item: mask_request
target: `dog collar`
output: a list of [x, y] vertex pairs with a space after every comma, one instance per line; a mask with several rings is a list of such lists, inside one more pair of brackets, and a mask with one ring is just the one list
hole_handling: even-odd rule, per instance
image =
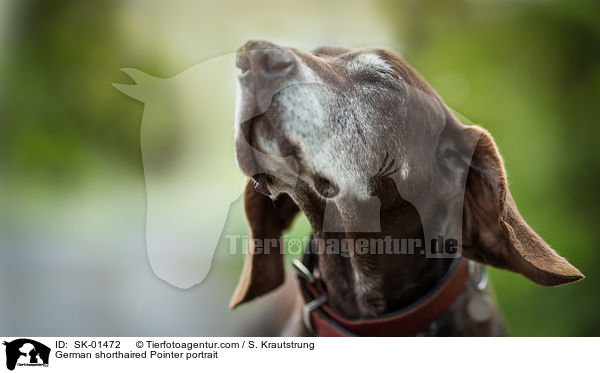
[[304, 299], [303, 316], [304, 323], [309, 330], [320, 336], [414, 336], [425, 329], [442, 315], [454, 302], [463, 290], [469, 277], [468, 260], [461, 257], [455, 259], [444, 276], [439, 283], [419, 300], [397, 311], [372, 318], [350, 319], [341, 316], [328, 306], [326, 293], [322, 282], [313, 275], [314, 261], [316, 256], [306, 253], [302, 262], [295, 258], [293, 263], [298, 272], [298, 278], [302, 295]]

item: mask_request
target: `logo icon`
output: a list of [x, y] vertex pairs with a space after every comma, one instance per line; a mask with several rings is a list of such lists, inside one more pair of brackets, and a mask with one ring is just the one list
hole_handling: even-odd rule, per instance
[[45, 345], [32, 339], [26, 339], [17, 339], [10, 342], [2, 342], [6, 347], [6, 365], [9, 370], [14, 370], [16, 366], [48, 366], [51, 349]]

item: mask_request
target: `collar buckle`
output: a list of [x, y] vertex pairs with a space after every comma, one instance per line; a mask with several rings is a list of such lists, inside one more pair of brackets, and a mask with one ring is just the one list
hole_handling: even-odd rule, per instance
[[317, 309], [322, 305], [328, 301], [326, 295], [322, 295], [322, 296], [311, 301], [305, 304], [302, 309], [303, 322], [307, 329], [312, 333], [316, 333], [311, 321], [310, 317], [312, 312]]
[[[327, 295], [321, 295], [321, 296], [312, 300], [304, 305], [302, 309], [302, 316], [304, 324], [309, 331], [313, 333], [316, 333], [311, 321], [311, 313], [320, 307], [327, 302]], [[316, 279], [314, 275], [307, 267], [303, 262], [297, 259], [293, 259], [292, 263], [297, 272], [297, 276], [307, 281], [311, 285], [316, 283]]]

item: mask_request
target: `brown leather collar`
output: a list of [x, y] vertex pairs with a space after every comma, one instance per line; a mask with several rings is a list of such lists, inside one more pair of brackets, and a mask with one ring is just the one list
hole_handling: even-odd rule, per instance
[[326, 294], [322, 283], [312, 275], [314, 256], [307, 253], [302, 262], [294, 259], [294, 264], [299, 271], [298, 279], [305, 304], [303, 310], [303, 315], [306, 326], [320, 336], [413, 336], [425, 329], [434, 321], [440, 317], [454, 302], [458, 296], [463, 290], [469, 276], [467, 259], [456, 258], [439, 284], [418, 301], [398, 311], [373, 318], [357, 319], [346, 319], [331, 309], [327, 304]]

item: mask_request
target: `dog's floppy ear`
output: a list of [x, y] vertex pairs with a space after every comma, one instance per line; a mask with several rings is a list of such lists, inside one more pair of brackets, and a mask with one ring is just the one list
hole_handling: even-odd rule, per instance
[[481, 262], [520, 273], [538, 284], [549, 286], [555, 286], [580, 280], [584, 277], [582, 273], [552, 249], [529, 227], [520, 214], [509, 191], [503, 163], [492, 137], [484, 130], [476, 126], [466, 126], [460, 124], [452, 126], [455, 131], [460, 132], [463, 144], [468, 143], [475, 145], [467, 176], [463, 213], [463, 255]]
[[246, 255], [242, 273], [238, 284], [230, 301], [230, 308], [234, 308], [243, 303], [249, 301], [274, 289], [284, 282], [283, 251], [280, 240], [283, 230], [288, 228], [299, 209], [290, 197], [286, 194], [279, 195], [275, 200], [256, 191], [253, 180], [249, 179], [246, 183], [243, 198], [243, 204], [250, 235], [248, 251]]

